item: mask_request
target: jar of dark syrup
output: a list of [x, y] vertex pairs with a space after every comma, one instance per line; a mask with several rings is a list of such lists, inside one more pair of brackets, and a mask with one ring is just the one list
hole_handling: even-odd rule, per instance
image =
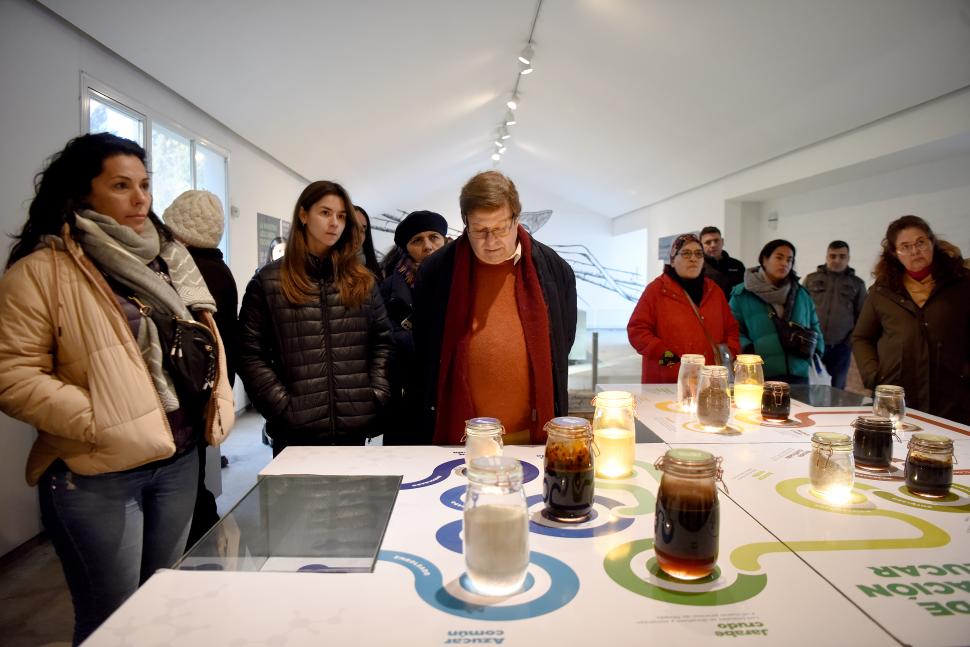
[[854, 428], [853, 441], [853, 453], [855, 465], [860, 468], [870, 470], [887, 470], [891, 464], [894, 433], [893, 421], [888, 418], [871, 415], [864, 415], [855, 419], [850, 425]]
[[668, 574], [678, 579], [691, 580], [705, 577], [714, 570], [718, 556], [719, 504], [715, 481], [721, 479], [720, 459], [705, 451], [691, 448], [673, 448], [656, 461], [655, 467], [663, 472], [657, 496], [655, 511], [655, 553], [659, 567]]
[[594, 492], [594, 472], [593, 435], [590, 421], [576, 417], [559, 417], [551, 420], [543, 427], [547, 434], [544, 465], [543, 497], [545, 504], [545, 514], [552, 519], [565, 522], [582, 522], [587, 520], [591, 514]]
[[776, 381], [765, 381], [763, 388], [761, 403], [761, 414], [763, 419], [769, 422], [787, 422], [790, 416], [791, 404], [790, 387], [786, 382]]
[[952, 483], [954, 458], [953, 453], [953, 441], [945, 436], [925, 432], [914, 434], [909, 443], [905, 467], [905, 476], [906, 486], [913, 495], [929, 498], [942, 498], [948, 494]]

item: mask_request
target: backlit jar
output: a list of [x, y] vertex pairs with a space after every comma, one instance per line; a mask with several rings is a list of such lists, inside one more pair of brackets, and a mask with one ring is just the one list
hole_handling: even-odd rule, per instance
[[718, 555], [719, 517], [719, 501], [715, 481], [721, 479], [720, 459], [705, 451], [691, 448], [674, 448], [656, 461], [655, 468], [663, 472], [656, 500], [654, 550], [659, 567], [668, 574], [679, 579], [692, 580], [708, 576], [715, 567]]
[[486, 417], [478, 417], [466, 420], [464, 436], [466, 466], [475, 458], [487, 456], [501, 456], [503, 452], [503, 441], [504, 427], [498, 419]]
[[544, 426], [547, 436], [544, 461], [543, 497], [545, 504], [545, 514], [555, 520], [569, 522], [584, 522], [591, 514], [594, 492], [594, 459], [592, 430], [589, 421], [576, 417], [559, 417], [553, 419]]
[[834, 432], [815, 432], [812, 437], [812, 453], [810, 458], [809, 473], [812, 490], [821, 497], [834, 503], [844, 503], [849, 500], [854, 483], [853, 441], [848, 435]]
[[954, 458], [953, 453], [953, 441], [945, 436], [924, 432], [914, 434], [909, 443], [905, 467], [905, 476], [906, 486], [913, 495], [929, 498], [943, 498], [949, 493], [952, 483]]
[[764, 382], [763, 361], [759, 355], [749, 354], [742, 354], [737, 356], [734, 368], [734, 403], [737, 408], [743, 410], [757, 410], [761, 407]]
[[596, 394], [593, 402], [595, 407], [592, 425], [594, 440], [599, 451], [595, 463], [597, 476], [608, 478], [622, 478], [632, 473], [636, 447], [635, 430], [634, 397], [630, 393], [622, 391], [607, 391]]
[[762, 419], [768, 422], [781, 423], [789, 420], [791, 409], [791, 404], [790, 387], [787, 383], [779, 381], [769, 381], [764, 383], [761, 404], [761, 413]]

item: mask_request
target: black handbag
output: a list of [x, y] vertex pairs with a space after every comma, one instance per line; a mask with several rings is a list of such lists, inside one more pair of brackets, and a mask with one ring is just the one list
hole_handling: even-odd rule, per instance
[[774, 309], [769, 304], [768, 308], [769, 318], [774, 322], [782, 349], [788, 354], [804, 359], [809, 359], [814, 355], [818, 340], [818, 333], [795, 322], [779, 318]]

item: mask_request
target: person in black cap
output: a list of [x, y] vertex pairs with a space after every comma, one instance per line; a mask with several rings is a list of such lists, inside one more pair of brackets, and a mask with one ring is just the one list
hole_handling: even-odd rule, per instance
[[414, 435], [408, 432], [408, 421], [418, 421], [420, 407], [404, 377], [411, 375], [415, 357], [415, 352], [411, 329], [411, 316], [413, 308], [413, 290], [418, 269], [423, 260], [445, 245], [448, 226], [445, 218], [439, 214], [431, 211], [422, 210], [410, 213], [398, 224], [394, 235], [395, 247], [388, 254], [384, 270], [386, 277], [381, 284], [381, 292], [392, 326], [392, 334], [396, 349], [397, 364], [392, 372], [392, 400], [386, 411], [387, 420], [394, 421], [392, 425], [385, 425], [384, 445], [411, 444], [416, 442]]

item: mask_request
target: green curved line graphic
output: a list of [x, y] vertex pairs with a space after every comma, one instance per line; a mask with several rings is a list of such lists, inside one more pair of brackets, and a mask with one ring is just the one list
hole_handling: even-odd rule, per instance
[[[905, 506], [930, 511], [952, 513], [965, 513], [970, 512], [970, 503], [959, 505], [940, 505], [941, 502], [952, 501], [957, 501], [961, 498], [951, 492], [948, 496], [931, 502], [925, 499], [917, 498], [903, 485], [898, 491], [912, 498], [905, 498], [890, 492], [876, 491], [872, 494], [882, 499]], [[957, 484], [952, 484], [951, 489], [970, 494], [970, 488]]]
[[646, 471], [659, 483], [661, 479], [662, 475], [661, 471], [655, 468], [653, 464], [648, 463], [641, 461], [634, 461], [634, 465], [640, 467]]
[[[791, 541], [784, 544], [773, 542], [762, 542], [738, 547], [731, 555], [731, 563], [738, 569], [751, 571], [760, 569], [759, 558], [763, 555], [774, 552], [803, 551], [870, 550], [912, 548], [931, 548], [947, 545], [950, 541], [949, 534], [937, 527], [916, 517], [899, 512], [875, 509], [846, 508], [806, 499], [797, 492], [798, 487], [808, 482], [808, 478], [793, 478], [778, 483], [776, 489], [782, 496], [797, 504], [821, 511], [843, 514], [892, 518], [913, 526], [922, 533], [920, 537], [912, 538], [886, 539], [857, 539], [841, 540]], [[855, 488], [865, 490], [877, 490], [873, 486], [857, 483]]]
[[630, 492], [635, 498], [637, 502], [635, 506], [616, 508], [611, 512], [626, 516], [637, 516], [651, 514], [655, 511], [655, 504], [656, 500], [654, 494], [650, 491], [640, 486], [632, 484], [611, 482], [597, 479], [595, 485], [596, 490], [610, 489]]
[[767, 574], [752, 575], [739, 573], [734, 583], [723, 589], [707, 591], [690, 592], [664, 589], [648, 582], [635, 575], [631, 566], [634, 556], [653, 548], [653, 539], [641, 539], [617, 546], [608, 553], [604, 560], [604, 568], [608, 575], [618, 584], [636, 594], [658, 601], [691, 606], [710, 606], [731, 604], [748, 600], [761, 592], [767, 584]]

